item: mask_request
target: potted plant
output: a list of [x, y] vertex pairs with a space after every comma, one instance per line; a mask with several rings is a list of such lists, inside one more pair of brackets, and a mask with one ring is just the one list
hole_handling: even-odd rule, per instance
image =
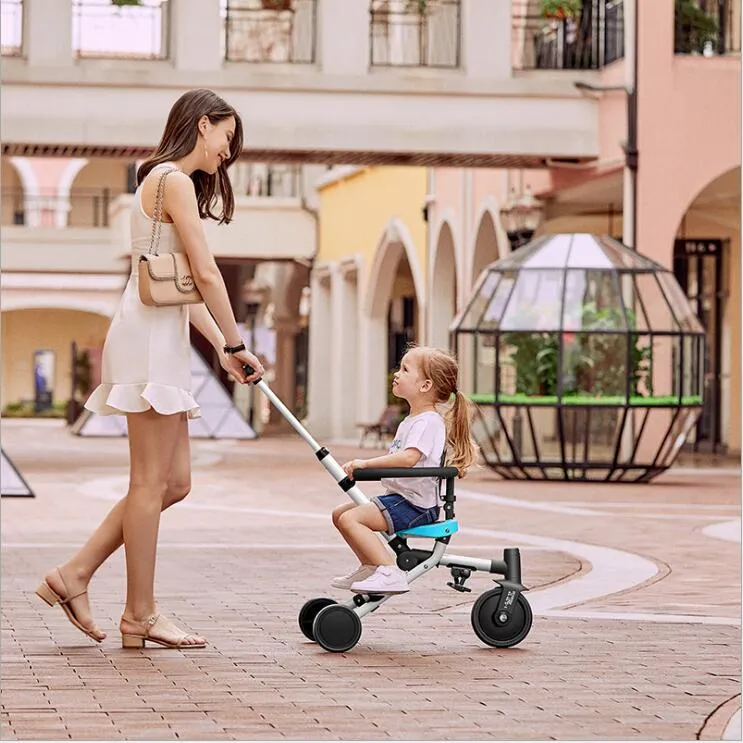
[[142, 4], [142, 0], [111, 0], [111, 3], [115, 6], [119, 7], [130, 6], [138, 6]]
[[405, 9], [406, 13], [416, 13], [420, 15], [426, 15], [433, 0], [406, 0]]
[[293, 0], [261, 0], [263, 9], [265, 10], [280, 11], [286, 11], [292, 9]]
[[718, 26], [717, 19], [708, 13], [693, 0], [676, 0], [675, 7], [675, 53], [703, 53], [707, 44], [715, 45], [718, 37]]
[[541, 17], [563, 21], [569, 18], [574, 18], [579, 15], [582, 8], [582, 0], [541, 0]]

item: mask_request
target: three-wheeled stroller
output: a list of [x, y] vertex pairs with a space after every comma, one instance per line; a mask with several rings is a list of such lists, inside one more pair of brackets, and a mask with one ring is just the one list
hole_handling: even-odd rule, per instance
[[[446, 584], [460, 592], [472, 591], [465, 585], [472, 572], [477, 570], [504, 576], [495, 581], [498, 585], [479, 596], [471, 610], [471, 622], [475, 633], [483, 642], [493, 647], [506, 648], [520, 643], [529, 633], [532, 623], [531, 607], [522, 593], [520, 555], [519, 548], [504, 548], [502, 560], [465, 557], [446, 553], [447, 546], [459, 527], [454, 514], [456, 469], [452, 467], [430, 468], [396, 468], [355, 470], [351, 480], [325, 447], [320, 446], [263, 380], [259, 380], [256, 385], [309, 446], [342, 490], [357, 504], [369, 503], [370, 499], [355, 484], [359, 481], [377, 481], [387, 477], [436, 477], [445, 483], [443, 498], [444, 520], [433, 524], [412, 528], [393, 535], [384, 535], [397, 557], [397, 566], [406, 572], [410, 584], [433, 568], [441, 566], [450, 568], [452, 580]], [[309, 599], [299, 611], [299, 627], [305, 636], [330, 652], [346, 652], [357, 644], [362, 633], [361, 618], [375, 610], [392, 596], [356, 594], [343, 603], [324, 597]], [[433, 549], [411, 548], [406, 541], [410, 537], [422, 537], [434, 540]]]

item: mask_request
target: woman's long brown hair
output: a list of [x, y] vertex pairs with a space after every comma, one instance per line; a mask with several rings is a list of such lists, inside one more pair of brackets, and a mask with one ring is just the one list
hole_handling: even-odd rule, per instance
[[478, 448], [471, 435], [471, 403], [458, 388], [458, 365], [456, 359], [446, 351], [434, 348], [413, 346], [411, 349], [419, 360], [422, 373], [424, 377], [431, 380], [437, 403], [445, 403], [454, 396], [453, 404], [447, 409], [444, 415], [447, 435], [447, 454], [446, 465], [457, 468], [460, 479], [477, 460]]
[[[229, 117], [235, 118], [235, 131], [231, 144], [229, 158], [222, 162], [214, 175], [196, 169], [191, 175], [195, 188], [200, 217], [213, 219], [221, 224], [230, 222], [234, 211], [234, 196], [227, 170], [240, 156], [243, 143], [242, 121], [236, 111], [212, 91], [205, 89], [196, 89], [183, 94], [171, 108], [161, 140], [153, 154], [141, 164], [137, 172], [137, 180], [140, 185], [150, 171], [159, 164], [177, 160], [190, 154], [198, 144], [198, 123], [205, 115], [213, 125]], [[221, 201], [221, 213], [215, 214], [213, 210]]]

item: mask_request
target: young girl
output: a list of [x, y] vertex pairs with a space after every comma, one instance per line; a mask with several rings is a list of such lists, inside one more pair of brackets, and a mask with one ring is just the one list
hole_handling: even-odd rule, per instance
[[[370, 459], [353, 459], [342, 466], [350, 477], [354, 469], [404, 467], [439, 467], [446, 446], [449, 453], [446, 464], [458, 468], [460, 478], [475, 460], [477, 448], [471, 437], [468, 401], [457, 387], [458, 368], [456, 360], [444, 351], [426, 347], [412, 347], [402, 358], [399, 371], [395, 373], [392, 386], [393, 395], [409, 402], [410, 413], [399, 425], [388, 454]], [[358, 593], [390, 594], [408, 592], [407, 574], [395, 565], [392, 553], [374, 532], [395, 533], [405, 529], [436, 522], [439, 515], [439, 482], [434, 477], [387, 479], [380, 481], [387, 492], [364, 505], [348, 504], [337, 507], [332, 514], [333, 523], [359, 559], [361, 565], [348, 575], [333, 579], [332, 586]], [[453, 405], [442, 418], [436, 405], [447, 402], [454, 395]]]

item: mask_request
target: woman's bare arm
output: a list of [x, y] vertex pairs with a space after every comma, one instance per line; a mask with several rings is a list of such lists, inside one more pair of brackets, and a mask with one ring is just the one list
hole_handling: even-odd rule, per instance
[[164, 212], [172, 219], [181, 241], [188, 256], [194, 280], [227, 345], [236, 346], [242, 343], [233, 311], [222, 275], [208, 246], [199, 214], [194, 186], [190, 178], [184, 173], [177, 171], [169, 174], [165, 183], [165, 191], [163, 203]]
[[216, 351], [222, 353], [225, 342], [224, 336], [207, 308], [205, 304], [193, 304], [188, 306], [189, 310], [189, 318], [191, 323], [206, 339]]

